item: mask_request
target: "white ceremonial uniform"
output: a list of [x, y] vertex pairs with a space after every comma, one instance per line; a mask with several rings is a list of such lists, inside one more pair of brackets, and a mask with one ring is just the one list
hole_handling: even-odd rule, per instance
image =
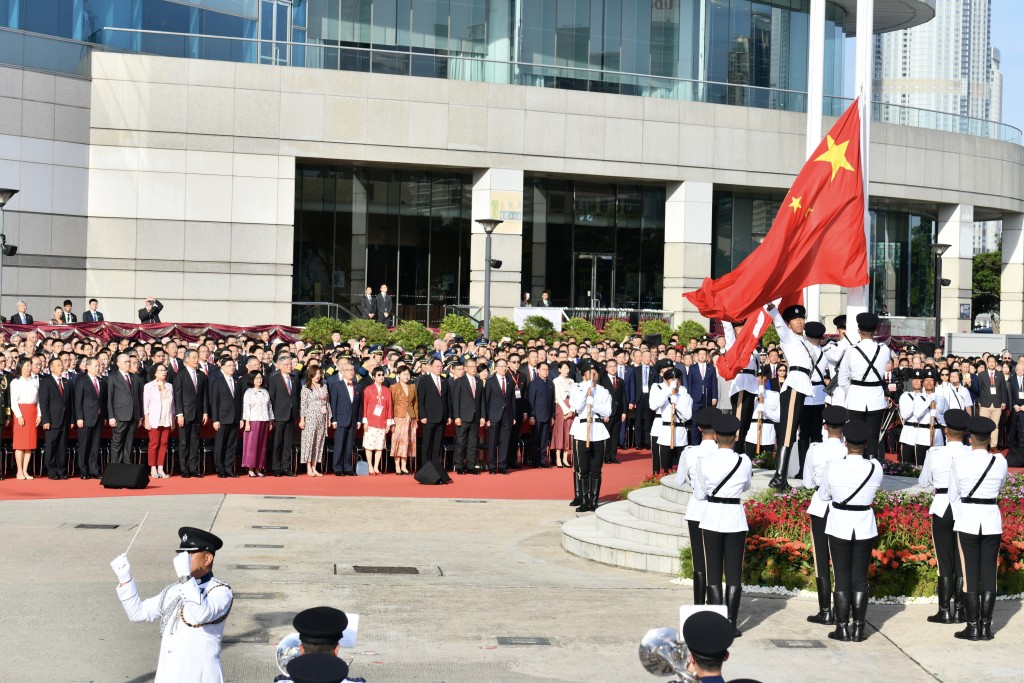
[[[685, 470], [681, 466], [677, 473], [677, 484], [689, 484], [692, 492], [694, 488], [693, 482], [698, 475], [698, 466], [705, 455], [718, 453], [719, 449], [716, 440], [703, 440], [698, 444], [684, 449], [680, 462], [685, 459]], [[686, 521], [700, 521], [707, 504], [706, 500], [698, 500], [695, 496], [691, 496], [686, 507]]]
[[[831, 377], [837, 377], [840, 364], [848, 350], [853, 346], [853, 342], [848, 335], [844, 333], [842, 337], [837, 340], [830, 342], [826, 347], [826, 358], [829, 364], [829, 369]], [[846, 389], [837, 383], [832, 395], [826, 401], [831, 405], [846, 406]]]
[[825, 377], [828, 367], [828, 363], [824, 348], [807, 343], [812, 359], [811, 372], [812, 394], [805, 399], [804, 406], [816, 406], [825, 404], [827, 396], [825, 392], [826, 381]]
[[[834, 460], [841, 460], [847, 456], [847, 449], [844, 442], [837, 438], [829, 438], [822, 442], [810, 444], [806, 457], [804, 470], [803, 487], [810, 489], [819, 489], [825, 469], [828, 463]], [[829, 504], [819, 496], [820, 490], [815, 490], [807, 511], [810, 516], [823, 517], [828, 509]]]
[[147, 622], [160, 619], [162, 636], [155, 683], [222, 683], [223, 677], [220, 656], [225, 621], [232, 607], [233, 595], [230, 586], [212, 576], [200, 584], [193, 578], [186, 582], [170, 584], [158, 595], [145, 600], [140, 599], [134, 578], [116, 590], [130, 621]]
[[922, 471], [919, 477], [919, 486], [924, 487], [934, 486], [936, 492], [928, 512], [942, 518], [949, 506], [948, 494], [937, 492], [941, 489], [948, 489], [952, 461], [957, 455], [970, 453], [970, 447], [958, 442], [931, 448], [927, 452]]
[[[919, 392], [907, 391], [902, 394], [899, 401], [900, 416], [903, 424], [899, 440], [901, 444], [914, 445], [918, 443], [917, 435], [920, 423], [928, 419], [930, 402]], [[926, 430], [923, 444], [927, 444], [927, 425]]]
[[947, 409], [957, 409], [966, 410], [971, 408], [974, 403], [967, 388], [962, 385], [953, 386], [950, 382], [944, 382], [936, 387], [936, 393], [944, 398], [947, 405]]
[[[775, 391], [758, 388], [762, 390], [756, 395], [750, 427], [744, 437], [745, 442], [760, 446], [768, 445], [773, 446], [776, 442], [775, 426], [779, 421], [781, 417], [780, 394]], [[761, 443], [757, 444], [757, 425], [759, 410], [763, 416], [761, 426]]]
[[[925, 405], [926, 411], [924, 415], [920, 420], [916, 436], [916, 445], [940, 446], [945, 444], [941, 428], [944, 424], [944, 415], [947, 409], [947, 405], [944, 398], [935, 393], [929, 394], [922, 392], [923, 401]], [[929, 443], [930, 422], [933, 416], [935, 420], [933, 443]], [[930, 408], [934, 399], [935, 409]]]
[[870, 339], [863, 339], [848, 348], [839, 365], [838, 386], [845, 392], [845, 407], [852, 411], [872, 411], [885, 409], [888, 405], [884, 384], [885, 370], [891, 355], [888, 348]]
[[[695, 499], [707, 502], [699, 521], [702, 530], [724, 533], [747, 531], [748, 527], [744, 505], [740, 505], [707, 501], [708, 496], [713, 495], [717, 498], [738, 498], [751, 487], [752, 466], [748, 456], [736, 454], [732, 449], [719, 448], [714, 452], [707, 453], [697, 461], [692, 482]], [[737, 459], [741, 459], [739, 466], [732, 475], [728, 476], [737, 463]], [[724, 479], [724, 484], [718, 488]], [[712, 494], [717, 487], [717, 493]]]
[[[756, 373], [758, 366], [758, 358], [756, 351], [751, 353], [750, 359], [746, 365], [736, 376], [732, 381], [732, 385], [729, 392], [730, 397], [741, 391], [746, 391], [752, 393], [756, 393], [758, 384], [757, 383]], [[723, 329], [726, 342], [725, 351], [728, 352], [734, 344], [736, 340], [736, 334], [732, 323], [723, 321]], [[747, 324], [754, 324], [753, 320]]]
[[1007, 460], [999, 454], [990, 455], [986, 450], [978, 450], [958, 454], [952, 460], [949, 478], [948, 499], [953, 509], [954, 523], [954, 531], [972, 534], [993, 535], [1002, 533], [1001, 511], [998, 505], [971, 503], [964, 500], [969, 495], [975, 499], [997, 499], [1008, 472]]
[[[607, 419], [612, 413], [612, 403], [610, 394], [601, 384], [595, 384], [593, 395], [593, 420], [589, 426], [590, 432], [589, 441], [603, 441], [609, 439], [609, 433], [603, 420]], [[587, 438], [588, 426], [587, 422], [588, 414], [587, 394], [591, 384], [587, 381], [576, 384], [570, 397], [570, 404], [577, 417], [574, 418], [570, 433], [573, 438], [585, 442]]]
[[803, 336], [795, 334], [791, 328], [787, 325], [777, 307], [773, 307], [770, 312], [780, 339], [780, 344], [788, 364], [788, 371], [786, 379], [781, 387], [782, 391], [791, 387], [797, 392], [810, 397], [813, 393], [811, 378], [812, 367], [811, 346]]
[[[672, 396], [670, 387], [666, 383], [660, 382], [651, 386], [649, 397], [650, 408], [655, 412], [651, 433], [652, 439], [657, 439], [657, 444], [673, 447], [681, 447], [687, 444], [687, 430], [684, 423], [690, 419], [692, 414], [692, 400], [685, 388], [680, 384], [676, 395]], [[675, 415], [674, 443], [670, 444], [672, 428], [670, 422], [674, 409]]]
[[[883, 479], [882, 467], [872, 459], [867, 461], [861, 454], [849, 454], [844, 458], [829, 461], [824, 470], [817, 494], [822, 500], [851, 505], [870, 506]], [[878, 536], [874, 512], [870, 508], [864, 511], [842, 510], [832, 505], [826, 521], [825, 533], [836, 538], [848, 540], [863, 540]], [[850, 497], [859, 486], [859, 490], [851, 499]], [[860, 487], [866, 479], [867, 483]]]

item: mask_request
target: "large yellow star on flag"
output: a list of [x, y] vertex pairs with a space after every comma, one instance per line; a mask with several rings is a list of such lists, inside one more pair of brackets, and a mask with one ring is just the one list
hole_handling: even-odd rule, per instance
[[844, 169], [850, 171], [855, 170], [846, 158], [846, 152], [849, 140], [836, 144], [835, 140], [829, 134], [826, 139], [828, 150], [814, 160], [817, 162], [823, 162], [830, 163], [832, 168], [830, 182], [834, 180], [839, 169]]
[[791, 207], [794, 211], [794, 213], [802, 207], [801, 202], [801, 197], [794, 197], [789, 206], [790, 209]]

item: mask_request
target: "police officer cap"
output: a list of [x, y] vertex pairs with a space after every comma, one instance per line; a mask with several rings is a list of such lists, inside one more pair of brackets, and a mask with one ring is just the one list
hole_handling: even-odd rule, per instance
[[666, 358], [658, 361], [654, 364], [653, 369], [656, 374], [660, 374], [666, 369], [674, 367], [673, 362]]
[[937, 374], [933, 368], [929, 367], [924, 370], [922, 379], [928, 379], [937, 380], [938, 378]]
[[740, 430], [741, 424], [738, 418], [732, 415], [719, 412], [720, 414], [715, 419], [714, 424], [714, 428], [717, 433], [725, 436], [734, 435]]
[[207, 531], [191, 527], [181, 527], [178, 531], [178, 536], [180, 540], [178, 551], [194, 552], [203, 551], [214, 553], [222, 547], [223, 543], [221, 539], [215, 535]]
[[967, 427], [969, 432], [975, 435], [988, 437], [995, 430], [997, 426], [995, 422], [989, 418], [977, 416], [969, 419]]
[[580, 374], [584, 374], [593, 369], [597, 367], [592, 360], [588, 358], [584, 358], [578, 362], [577, 369]]
[[949, 409], [944, 414], [944, 419], [947, 427], [959, 431], [966, 430], [971, 416], [965, 411], [960, 409]]
[[715, 430], [715, 421], [722, 412], [716, 408], [710, 407], [706, 407], [699, 410], [694, 417], [699, 428], [706, 430]]
[[843, 435], [847, 443], [854, 445], [866, 445], [869, 435], [869, 429], [866, 423], [861, 420], [852, 420], [845, 424], [843, 431]]
[[689, 616], [683, 624], [683, 639], [689, 651], [699, 656], [714, 659], [723, 659], [734, 640], [736, 630], [726, 617], [711, 611], [700, 611]]
[[846, 408], [838, 405], [829, 405], [823, 410], [822, 414], [824, 422], [831, 426], [843, 426], [848, 422], [849, 418], [848, 412]]
[[346, 614], [340, 610], [327, 606], [320, 606], [301, 611], [293, 618], [293, 626], [299, 634], [301, 642], [309, 644], [336, 644], [342, 637], [344, 631], [347, 627], [348, 621]]
[[838, 329], [846, 329], [847, 324], [846, 321], [847, 320], [846, 315], [840, 315], [833, 318], [833, 325]]
[[289, 661], [286, 668], [293, 683], [342, 683], [348, 675], [349, 667], [343, 660], [331, 654], [320, 653], [300, 655]]
[[911, 371], [910, 378], [911, 379], [921, 380], [924, 379], [924, 371], [920, 369], [915, 369]]
[[824, 337], [826, 330], [824, 324], [816, 321], [811, 321], [806, 323], [804, 330], [805, 335], [809, 338], [816, 339], [821, 339]]
[[797, 319], [802, 319], [806, 317], [806, 310], [804, 306], [800, 305], [793, 305], [786, 308], [782, 313], [783, 320], [787, 322]]
[[857, 325], [859, 330], [868, 331], [875, 331], [879, 325], [879, 317], [875, 314], [868, 312], [861, 312], [856, 316]]
[[479, 337], [475, 342], [476, 345], [485, 345], [489, 344], [489, 339], [485, 337]]
[[370, 346], [369, 350], [371, 354], [376, 354], [378, 353], [383, 354], [383, 347], [379, 343], [374, 345]]
[[663, 372], [663, 377], [665, 380], [676, 379], [680, 379], [682, 374], [680, 370], [672, 365], [671, 365]]

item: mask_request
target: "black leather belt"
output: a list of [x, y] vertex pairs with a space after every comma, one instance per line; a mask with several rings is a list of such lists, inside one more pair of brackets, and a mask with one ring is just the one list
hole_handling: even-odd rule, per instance
[[712, 503], [738, 505], [742, 502], [740, 498], [723, 498], [709, 495], [706, 500], [707, 502]]
[[935, 494], [947, 494], [948, 492], [948, 488], [936, 488], [935, 490]]
[[812, 382], [812, 386], [823, 386], [826, 384], [823, 382]]
[[831, 505], [833, 508], [846, 511], [867, 511], [872, 509], [870, 505], [857, 505], [845, 504], [837, 502], [832, 502]]
[[994, 498], [989, 498], [985, 499], [979, 498], [966, 497], [961, 499], [961, 502], [966, 503], [984, 505], [997, 505], [1000, 499]]
[[906, 422], [903, 423], [904, 426], [915, 427], [927, 427], [931, 425], [924, 425], [920, 423]]
[[797, 366], [790, 366], [789, 369], [790, 372], [801, 372], [805, 374], [810, 375], [810, 369]]
[[854, 386], [866, 387], [870, 387], [885, 388], [884, 382], [877, 381], [873, 381], [851, 380], [850, 384]]

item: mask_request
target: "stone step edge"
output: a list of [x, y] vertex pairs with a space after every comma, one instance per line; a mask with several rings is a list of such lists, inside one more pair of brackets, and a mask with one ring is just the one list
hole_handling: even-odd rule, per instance
[[607, 536], [596, 529], [596, 517], [586, 516], [567, 521], [562, 526], [563, 535], [584, 543], [612, 549], [670, 558], [679, 559], [679, 550], [651, 546], [623, 540]]

